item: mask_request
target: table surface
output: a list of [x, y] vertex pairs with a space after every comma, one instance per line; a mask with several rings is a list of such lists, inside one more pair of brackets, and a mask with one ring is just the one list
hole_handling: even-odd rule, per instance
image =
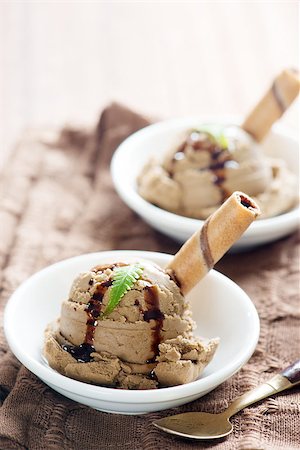
[[[60, 1], [50, 2], [44, 1], [32, 2], [25, 1], [2, 1], [0, 5], [0, 55], [1, 59], [0, 82], [0, 166], [2, 165], [18, 136], [24, 128], [43, 126], [60, 126], [66, 123], [92, 125], [105, 104], [115, 100], [154, 117], [167, 117], [194, 114], [234, 114], [245, 115], [268, 87], [273, 77], [284, 68], [298, 66], [298, 1], [280, 2], [186, 2], [180, 1], [125, 2], [106, 1], [90, 2]], [[297, 100], [281, 120], [297, 133], [299, 106]]]

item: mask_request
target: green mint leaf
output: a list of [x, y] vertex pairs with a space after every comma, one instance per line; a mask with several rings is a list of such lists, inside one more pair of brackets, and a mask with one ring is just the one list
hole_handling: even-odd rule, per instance
[[228, 148], [229, 144], [228, 140], [224, 134], [225, 133], [221, 132], [220, 133], [217, 138], [217, 141], [219, 145], [222, 149], [224, 149]]
[[225, 135], [222, 127], [218, 125], [212, 125], [206, 124], [208, 125], [203, 125], [197, 129], [198, 132], [202, 132], [208, 135], [209, 138], [214, 141], [218, 144], [220, 148], [224, 149], [228, 148], [229, 144], [228, 140]]
[[128, 292], [140, 277], [143, 271], [143, 269], [140, 264], [132, 264], [134, 265], [123, 266], [115, 268], [113, 277], [113, 281], [112, 286], [109, 293], [109, 300], [105, 310], [103, 314], [107, 316], [115, 309], [126, 292]]

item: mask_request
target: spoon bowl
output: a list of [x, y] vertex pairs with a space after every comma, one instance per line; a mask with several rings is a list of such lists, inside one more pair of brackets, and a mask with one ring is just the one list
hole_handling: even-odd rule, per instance
[[233, 428], [228, 418], [223, 413], [215, 414], [200, 412], [192, 412], [188, 413], [184, 413], [160, 419], [153, 423], [154, 425], [162, 430], [179, 436], [188, 438], [192, 435], [194, 439], [215, 439], [224, 437], [231, 433]]

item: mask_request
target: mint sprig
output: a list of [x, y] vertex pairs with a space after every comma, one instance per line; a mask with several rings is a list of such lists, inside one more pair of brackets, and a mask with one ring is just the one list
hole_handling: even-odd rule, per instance
[[113, 277], [113, 281], [112, 286], [109, 293], [109, 300], [103, 314], [105, 316], [109, 315], [117, 306], [121, 300], [124, 295], [132, 288], [135, 283], [140, 277], [144, 269], [140, 264], [136, 263], [131, 265], [123, 266], [115, 268]]
[[229, 147], [229, 143], [227, 138], [224, 133], [223, 128], [218, 126], [212, 125], [203, 125], [197, 129], [198, 132], [202, 132], [208, 135], [212, 140], [216, 142], [221, 149], [226, 149]]

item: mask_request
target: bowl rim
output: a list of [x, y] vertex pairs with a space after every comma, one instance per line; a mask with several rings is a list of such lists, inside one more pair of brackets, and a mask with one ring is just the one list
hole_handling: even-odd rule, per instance
[[44, 268], [34, 274], [21, 284], [8, 300], [4, 314], [4, 331], [11, 350], [23, 365], [46, 383], [64, 390], [81, 397], [107, 401], [111, 403], [138, 403], [161, 403], [195, 395], [200, 392], [211, 390], [234, 374], [249, 360], [255, 349], [258, 341], [260, 328], [258, 314], [254, 305], [248, 295], [234, 282], [224, 275], [214, 270], [210, 270], [210, 276], [220, 280], [227, 286], [238, 291], [241, 299], [247, 306], [248, 310], [247, 316], [252, 319], [252, 338], [237, 355], [235, 359], [219, 370], [205, 377], [183, 385], [163, 388], [156, 390], [125, 390], [93, 385], [69, 378], [59, 373], [35, 358], [27, 354], [18, 344], [12, 324], [14, 312], [23, 293], [38, 279], [45, 276], [46, 272], [54, 272], [69, 263], [96, 257], [103, 258], [124, 256], [129, 258], [136, 257], [154, 261], [160, 260], [161, 264], [165, 264], [172, 255], [166, 253], [130, 250], [113, 250], [108, 251], [88, 253], [62, 260]]
[[[160, 121], [149, 125], [135, 132], [125, 139], [118, 147], [114, 153], [111, 162], [111, 175], [115, 188], [119, 195], [134, 211], [143, 215], [153, 218], [153, 222], [162, 221], [167, 226], [172, 228], [180, 226], [183, 231], [187, 233], [191, 233], [202, 226], [205, 220], [192, 218], [176, 214], [154, 205], [142, 198], [134, 187], [129, 183], [126, 184], [126, 190], [121, 182], [119, 160], [123, 158], [126, 151], [127, 147], [136, 141], [142, 139], [154, 130], [158, 132], [166, 128], [180, 126], [190, 126], [189, 123], [193, 121], [202, 121], [206, 122], [213, 121], [216, 123], [231, 123], [238, 126], [241, 122], [240, 116], [209, 116], [190, 116], [173, 118]], [[299, 205], [291, 210], [276, 216], [260, 220], [253, 222], [243, 235], [242, 239], [254, 237], [258, 234], [268, 232], [272, 227], [272, 232], [278, 232], [287, 222], [291, 225], [296, 227], [299, 222], [299, 215], [300, 207]], [[272, 132], [298, 144], [298, 141], [295, 134], [286, 127], [276, 123], [272, 128]]]

